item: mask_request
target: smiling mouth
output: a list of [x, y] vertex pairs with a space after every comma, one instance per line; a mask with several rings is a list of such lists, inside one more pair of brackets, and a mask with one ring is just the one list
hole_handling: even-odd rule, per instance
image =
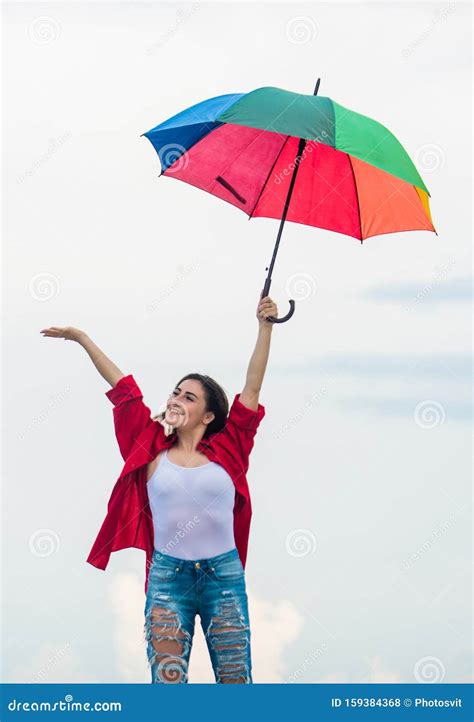
[[179, 415], [183, 415], [183, 412], [175, 407], [169, 407], [168, 410], [169, 412], [174, 413]]

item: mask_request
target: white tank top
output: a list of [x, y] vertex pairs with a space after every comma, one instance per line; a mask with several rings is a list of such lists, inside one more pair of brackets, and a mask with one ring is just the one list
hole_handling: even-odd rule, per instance
[[166, 449], [160, 456], [158, 465], [147, 484], [150, 507], [152, 513], [154, 530], [154, 547], [162, 553], [188, 560], [209, 558], [231, 550], [236, 546], [233, 528], [233, 511], [235, 499], [235, 487], [231, 477], [220, 464], [212, 462], [193, 468], [179, 466], [169, 460]]

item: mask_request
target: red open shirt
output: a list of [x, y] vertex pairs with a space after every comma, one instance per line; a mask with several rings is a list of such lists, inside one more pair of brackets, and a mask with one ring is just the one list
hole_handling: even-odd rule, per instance
[[[105, 570], [112, 552], [132, 547], [146, 551], [145, 594], [148, 586], [148, 580], [154, 546], [154, 530], [147, 490], [147, 465], [163, 450], [173, 445], [177, 438], [176, 432], [166, 437], [163, 425], [158, 421], [153, 421], [150, 409], [145, 405], [141, 391], [131, 374], [121, 378], [114, 387], [104, 393], [114, 405], [113, 412], [116, 437], [125, 464], [113, 489], [108, 503], [106, 516], [87, 559], [89, 563], [100, 569]], [[254, 438], [259, 424], [265, 413], [265, 408], [259, 402], [257, 412], [242, 405], [236, 393], [225, 426], [222, 430], [199, 442], [197, 449], [210, 460], [220, 464], [232, 478], [236, 491], [234, 509], [234, 538], [242, 564], [245, 569], [252, 511], [250, 494], [246, 476], [249, 465], [249, 456], [254, 444]]]

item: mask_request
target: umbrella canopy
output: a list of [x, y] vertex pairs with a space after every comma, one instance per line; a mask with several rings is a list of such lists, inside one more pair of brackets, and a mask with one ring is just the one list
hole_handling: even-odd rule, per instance
[[413, 163], [401, 144], [389, 130], [377, 121], [346, 108], [327, 97], [300, 94], [274, 87], [262, 87], [245, 94], [228, 94], [209, 99], [188, 108], [143, 134], [152, 144], [159, 156], [163, 175], [184, 181], [218, 197], [242, 210], [251, 218], [260, 217], [282, 219], [301, 140], [306, 139], [285, 220], [346, 234], [362, 241], [370, 236], [403, 231], [426, 230], [435, 232], [429, 206], [429, 192]]

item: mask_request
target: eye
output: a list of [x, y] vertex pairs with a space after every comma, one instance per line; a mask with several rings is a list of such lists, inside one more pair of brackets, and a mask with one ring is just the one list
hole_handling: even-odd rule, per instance
[[[194, 398], [190, 396], [186, 396], [186, 399], [190, 401], [194, 401]], [[177, 394], [178, 393], [177, 390], [174, 390], [172, 393], [173, 396]]]

